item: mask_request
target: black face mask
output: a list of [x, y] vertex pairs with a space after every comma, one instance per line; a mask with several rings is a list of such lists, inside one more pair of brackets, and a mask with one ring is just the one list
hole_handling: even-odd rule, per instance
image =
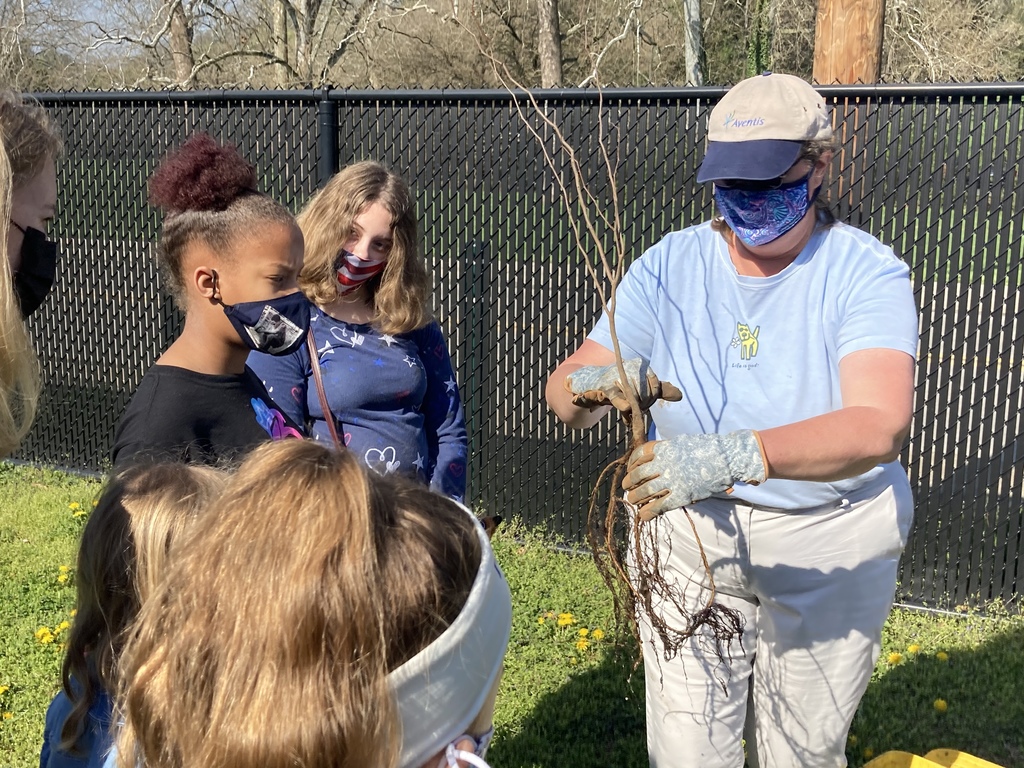
[[14, 275], [14, 289], [18, 298], [22, 315], [26, 318], [39, 308], [54, 284], [58, 256], [57, 245], [47, 240], [45, 233], [32, 227], [24, 228], [11, 220], [12, 225], [19, 229], [24, 235], [20, 253], [21, 261], [19, 269]]

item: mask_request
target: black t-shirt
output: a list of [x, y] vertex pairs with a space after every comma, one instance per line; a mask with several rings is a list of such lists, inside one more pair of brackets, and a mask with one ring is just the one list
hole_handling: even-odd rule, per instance
[[154, 365], [144, 376], [124, 413], [116, 430], [112, 458], [115, 468], [121, 468], [139, 457], [176, 459], [191, 463], [214, 464], [234, 463], [256, 446], [268, 440], [302, 436], [300, 430], [276, 408], [261, 380], [247, 367], [241, 375], [211, 375], [169, 365]]

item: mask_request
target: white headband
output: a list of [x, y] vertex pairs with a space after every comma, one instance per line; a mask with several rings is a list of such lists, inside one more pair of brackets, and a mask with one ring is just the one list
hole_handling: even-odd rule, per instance
[[501, 669], [510, 634], [512, 609], [509, 586], [494, 558], [493, 551], [484, 529], [470, 510], [459, 504], [473, 519], [481, 550], [481, 561], [470, 593], [458, 617], [438, 638], [412, 658], [389, 674], [389, 684], [395, 695], [402, 726], [403, 742], [399, 765], [403, 768], [419, 768], [464, 733], [480, 712]]

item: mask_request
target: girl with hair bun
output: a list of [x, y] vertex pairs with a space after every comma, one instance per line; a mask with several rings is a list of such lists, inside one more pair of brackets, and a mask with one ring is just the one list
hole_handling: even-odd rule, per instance
[[483, 529], [469, 510], [416, 483], [367, 471], [349, 451], [337, 451], [312, 441], [287, 441], [255, 448], [232, 477], [217, 502], [217, 514], [200, 517], [155, 595], [143, 608], [124, 656], [120, 697], [124, 725], [107, 766], [125, 768], [365, 768], [487, 767], [483, 759], [493, 730], [493, 707], [511, 627], [511, 595]]
[[303, 264], [303, 237], [291, 214], [283, 206], [257, 191], [255, 169], [231, 147], [218, 145], [210, 136], [199, 134], [187, 141], [179, 151], [167, 157], [150, 179], [150, 201], [166, 212], [157, 251], [162, 280], [185, 315], [184, 330], [143, 378], [117, 428], [112, 456], [116, 467], [143, 455], [167, 456], [191, 462], [212, 463], [236, 460], [262, 441], [302, 435], [276, 407], [262, 383], [245, 364], [251, 350], [277, 355], [288, 354], [303, 342], [309, 323], [308, 303], [298, 289], [298, 276]]

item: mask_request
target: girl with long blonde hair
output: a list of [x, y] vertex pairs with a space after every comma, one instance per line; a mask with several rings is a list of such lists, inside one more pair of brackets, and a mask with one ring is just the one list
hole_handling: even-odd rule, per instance
[[46, 230], [55, 213], [57, 191], [55, 162], [61, 151], [61, 141], [44, 109], [11, 91], [0, 91], [0, 219], [6, 231], [0, 242], [0, 458], [14, 451], [31, 426], [36, 411], [40, 386], [38, 365], [24, 320], [42, 304], [54, 281], [57, 255], [56, 245], [47, 239]]
[[217, 513], [201, 517], [154, 598], [145, 604], [122, 668], [124, 717], [115, 759], [121, 768], [295, 768], [412, 768], [481, 764], [492, 729], [493, 704], [511, 624], [511, 598], [484, 531], [469, 510], [413, 482], [369, 473], [352, 454], [309, 441], [286, 441], [257, 447], [240, 466], [217, 503]]
[[249, 364], [265, 383], [280, 408], [296, 423], [306, 423], [313, 438], [352, 450], [363, 464], [380, 473], [411, 476], [456, 500], [462, 500], [466, 486], [467, 438], [461, 401], [446, 342], [439, 324], [428, 315], [429, 281], [418, 246], [417, 221], [409, 188], [399, 176], [374, 161], [350, 165], [333, 177], [296, 218], [305, 238], [306, 254], [299, 285], [311, 302], [311, 334], [305, 345], [286, 357], [251, 356]]
[[226, 475], [209, 467], [166, 464], [138, 465], [109, 480], [84, 529], [75, 574], [77, 593], [76, 608], [62, 669], [62, 688], [48, 709], [40, 762], [41, 768], [80, 768], [99, 766], [110, 748], [111, 703], [116, 684], [117, 666], [128, 628], [161, 580], [169, 562], [171, 548], [186, 532], [194, 518], [207, 506], [220, 490]]

